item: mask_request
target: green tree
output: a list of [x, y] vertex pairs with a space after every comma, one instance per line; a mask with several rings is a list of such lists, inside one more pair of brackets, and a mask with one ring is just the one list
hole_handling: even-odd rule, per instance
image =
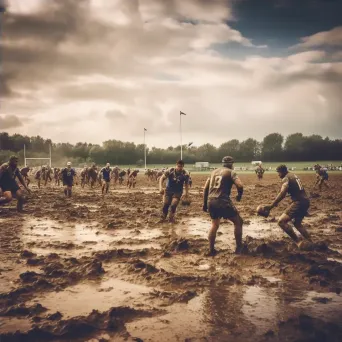
[[263, 139], [262, 150], [262, 156], [263, 160], [268, 161], [278, 161], [282, 160], [283, 156], [283, 149], [282, 147], [284, 139], [282, 135], [278, 133], [273, 133], [268, 135]]

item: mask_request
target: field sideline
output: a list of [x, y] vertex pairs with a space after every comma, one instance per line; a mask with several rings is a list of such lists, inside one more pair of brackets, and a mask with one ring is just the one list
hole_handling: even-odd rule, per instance
[[[306, 167], [311, 167], [316, 164], [325, 165], [331, 165], [338, 166], [342, 165], [342, 162], [336, 161], [314, 161], [310, 162], [267, 162], [262, 164], [265, 169], [272, 167], [273, 171], [266, 171], [266, 173], [275, 173], [274, 169], [280, 164], [285, 164], [290, 168], [294, 167], [296, 168], [295, 172], [300, 173], [313, 173], [313, 171], [308, 171], [302, 170]], [[194, 174], [209, 174], [211, 171], [200, 171], [195, 169], [194, 164], [185, 164], [185, 169], [189, 170]], [[147, 168], [155, 169], [160, 169], [166, 167], [173, 167], [175, 164], [147, 164]], [[249, 163], [243, 163], [239, 162], [234, 164], [235, 168], [246, 167], [254, 167]], [[119, 167], [124, 169], [127, 168], [136, 168], [136, 165], [119, 165]], [[210, 167], [219, 167], [222, 165], [218, 163], [210, 164]], [[341, 174], [342, 171], [330, 171], [329, 174]], [[238, 170], [239, 173], [249, 173], [253, 171], [242, 171]]]

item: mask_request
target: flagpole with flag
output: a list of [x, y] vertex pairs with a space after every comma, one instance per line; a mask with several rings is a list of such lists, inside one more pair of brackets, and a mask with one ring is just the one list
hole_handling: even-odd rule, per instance
[[145, 171], [147, 167], [147, 161], [146, 150], [145, 135], [145, 134], [147, 130], [148, 129], [144, 128], [144, 155], [145, 167]]
[[180, 134], [181, 150], [181, 160], [183, 159], [182, 144], [182, 118], [181, 120], [182, 116], [183, 115], [187, 115], [184, 112], [180, 111]]

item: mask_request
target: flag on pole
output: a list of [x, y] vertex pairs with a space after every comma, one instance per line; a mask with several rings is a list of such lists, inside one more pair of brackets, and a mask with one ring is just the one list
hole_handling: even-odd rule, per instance
[[184, 112], [180, 111], [180, 115], [186, 115]]
[[145, 129], [144, 127], [144, 131], [147, 131], [146, 127]]

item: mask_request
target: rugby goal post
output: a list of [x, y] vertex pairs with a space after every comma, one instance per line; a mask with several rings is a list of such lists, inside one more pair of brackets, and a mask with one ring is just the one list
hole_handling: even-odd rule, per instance
[[48, 163], [51, 169], [52, 165], [52, 155], [51, 146], [50, 144], [49, 151], [49, 158], [27, 158], [26, 155], [26, 145], [24, 145], [24, 163], [26, 168], [27, 164], [27, 161], [30, 160], [41, 160], [48, 161]]

